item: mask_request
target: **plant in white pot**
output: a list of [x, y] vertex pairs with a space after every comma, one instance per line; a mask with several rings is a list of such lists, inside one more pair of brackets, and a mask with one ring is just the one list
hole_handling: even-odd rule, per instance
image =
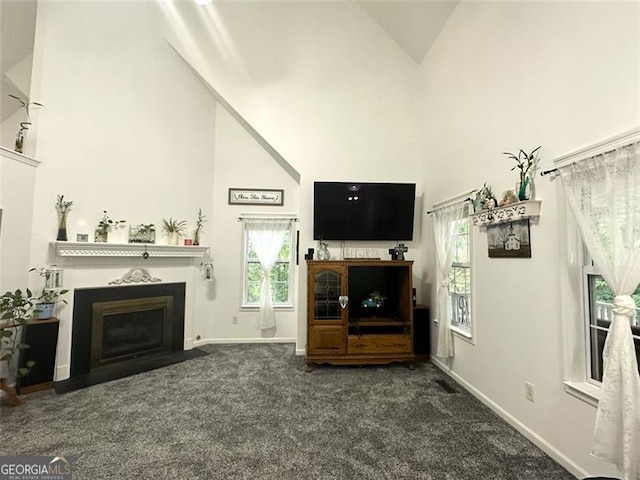
[[0, 389], [6, 393], [10, 403], [19, 406], [22, 402], [18, 397], [13, 387], [9, 385], [9, 379], [18, 376], [23, 376], [29, 373], [35, 362], [27, 361], [24, 367], [16, 368], [20, 351], [30, 347], [21, 341], [21, 329], [34, 315], [36, 300], [29, 289], [23, 291], [18, 289], [14, 291], [7, 291], [0, 298]]
[[163, 218], [162, 230], [166, 233], [168, 237], [168, 241], [169, 245], [178, 245], [179, 237], [183, 234], [187, 224], [185, 220], [178, 221], [170, 217], [169, 219]]

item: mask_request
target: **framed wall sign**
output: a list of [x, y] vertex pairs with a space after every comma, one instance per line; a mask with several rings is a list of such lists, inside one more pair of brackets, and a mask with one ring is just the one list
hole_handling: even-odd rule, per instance
[[262, 205], [283, 206], [284, 189], [257, 189], [235, 188], [229, 188], [229, 194], [228, 201], [229, 205]]

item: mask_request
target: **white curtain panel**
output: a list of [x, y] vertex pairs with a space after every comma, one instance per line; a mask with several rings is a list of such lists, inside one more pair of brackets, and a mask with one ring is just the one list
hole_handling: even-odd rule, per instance
[[630, 325], [634, 315], [636, 307], [631, 295], [640, 283], [640, 142], [563, 167], [558, 168], [568, 203], [578, 225], [584, 242], [597, 267], [614, 293], [614, 315], [603, 351], [604, 370], [601, 395], [597, 412], [592, 452], [594, 456], [615, 464], [622, 473], [624, 480], [640, 480], [640, 381]]
[[285, 236], [290, 227], [290, 220], [272, 219], [248, 219], [246, 225], [247, 230], [251, 233], [249, 237], [252, 246], [260, 263], [263, 275], [261, 287], [261, 292], [259, 316], [259, 325], [261, 329], [270, 329], [276, 326], [275, 314], [273, 306], [270, 284], [270, 276], [272, 268], [276, 261]]
[[451, 268], [457, 235], [462, 221], [467, 216], [468, 208], [466, 202], [462, 202], [437, 209], [433, 213], [437, 268], [439, 273], [440, 283], [437, 289], [437, 304], [436, 317], [438, 321], [438, 333], [436, 355], [444, 358], [453, 357], [454, 353], [451, 329], [451, 315], [449, 311], [449, 272]]

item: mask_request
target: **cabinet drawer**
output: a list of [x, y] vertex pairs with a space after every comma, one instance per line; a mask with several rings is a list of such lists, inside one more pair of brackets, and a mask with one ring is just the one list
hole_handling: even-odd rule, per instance
[[341, 354], [345, 353], [345, 329], [341, 326], [310, 326], [308, 347], [309, 353], [330, 353]]
[[392, 353], [411, 353], [411, 339], [409, 335], [364, 335], [360, 336], [348, 336], [348, 354], [369, 354]]

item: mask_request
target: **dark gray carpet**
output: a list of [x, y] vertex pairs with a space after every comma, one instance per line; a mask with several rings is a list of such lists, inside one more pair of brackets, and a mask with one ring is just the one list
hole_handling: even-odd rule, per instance
[[127, 479], [304, 479], [545, 480], [569, 480], [575, 478], [431, 364], [422, 364], [412, 371], [401, 365], [378, 367], [318, 367], [311, 373], [304, 373], [302, 357], [295, 357], [293, 344], [206, 346], [209, 355], [144, 373], [56, 396], [53, 390], [27, 395], [24, 407], [2, 406], [0, 455], [62, 455], [71, 460], [74, 480]]

